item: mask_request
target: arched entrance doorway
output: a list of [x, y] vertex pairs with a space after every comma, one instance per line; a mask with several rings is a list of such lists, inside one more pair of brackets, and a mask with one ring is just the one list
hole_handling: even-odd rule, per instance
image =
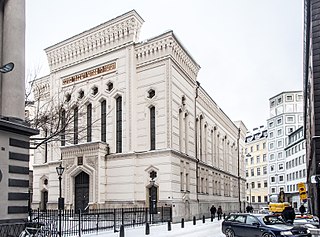
[[78, 174], [75, 178], [75, 211], [78, 212], [79, 210], [79, 208], [82, 212], [86, 210], [89, 202], [89, 175], [86, 173], [82, 171], [82, 172]]

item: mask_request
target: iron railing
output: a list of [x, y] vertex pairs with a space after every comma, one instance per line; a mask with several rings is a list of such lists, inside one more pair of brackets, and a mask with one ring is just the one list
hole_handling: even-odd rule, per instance
[[[111, 230], [115, 232], [119, 231], [121, 225], [128, 227], [133, 227], [139, 225], [143, 225], [146, 223], [156, 223], [172, 221], [172, 207], [168, 206], [163, 207], [158, 207], [157, 214], [150, 214], [149, 208], [126, 208], [104, 209], [96, 209], [88, 210], [85, 212], [70, 210], [62, 210], [61, 219], [61, 236], [81, 236], [81, 234], [96, 233], [100, 231]], [[31, 210], [29, 219], [34, 223], [43, 224], [44, 226], [44, 230], [50, 231], [50, 237], [58, 236], [59, 226], [59, 210], [48, 210], [44, 211], [36, 210]]]

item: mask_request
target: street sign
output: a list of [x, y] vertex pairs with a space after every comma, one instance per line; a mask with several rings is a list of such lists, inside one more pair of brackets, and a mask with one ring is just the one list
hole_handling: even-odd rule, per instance
[[310, 178], [311, 183], [320, 183], [320, 175], [312, 175]]

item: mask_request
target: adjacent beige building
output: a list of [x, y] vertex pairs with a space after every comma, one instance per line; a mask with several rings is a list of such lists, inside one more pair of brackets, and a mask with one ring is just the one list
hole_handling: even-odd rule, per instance
[[260, 208], [268, 205], [268, 177], [267, 142], [267, 130], [265, 126], [261, 126], [257, 128], [254, 128], [252, 132], [248, 132], [246, 138], [246, 146], [245, 151], [246, 155], [245, 159], [246, 169], [246, 197], [247, 205], [252, 206], [255, 210], [259, 210]]
[[[157, 206], [168, 205], [173, 206], [173, 220], [190, 219], [208, 212], [211, 205], [221, 206], [225, 212], [237, 211], [245, 200], [245, 183], [244, 152], [246, 128], [242, 122], [233, 123], [198, 83], [197, 76], [200, 67], [183, 46], [171, 30], [146, 41], [139, 41], [139, 32], [144, 20], [133, 10], [45, 49], [50, 67], [50, 74], [35, 81], [34, 87], [36, 102], [36, 108], [40, 108], [38, 115], [55, 114], [61, 129], [51, 141], [42, 145], [36, 150], [33, 167], [34, 175], [33, 208], [57, 208], [57, 203], [59, 186], [56, 168], [60, 163], [65, 168], [62, 181], [62, 194], [65, 199], [65, 207], [77, 209], [119, 207], [148, 206], [151, 194], [151, 187], [156, 187]], [[53, 123], [49, 123], [41, 135], [47, 137], [54, 133]]]

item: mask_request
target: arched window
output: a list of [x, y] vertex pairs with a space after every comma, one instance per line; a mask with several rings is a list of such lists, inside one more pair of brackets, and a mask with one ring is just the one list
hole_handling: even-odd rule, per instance
[[106, 142], [106, 100], [103, 100], [101, 103], [101, 141]]
[[91, 103], [87, 105], [87, 142], [91, 142], [92, 140], [92, 105]]
[[117, 153], [121, 153], [122, 151], [122, 98], [120, 95], [116, 100], [116, 151]]
[[74, 144], [78, 144], [78, 107], [75, 107], [74, 110]]
[[150, 108], [150, 148], [151, 150], [155, 150], [156, 135], [154, 134], [156, 134], [155, 123], [155, 107], [153, 106], [151, 107]]
[[61, 146], [65, 146], [65, 134], [66, 118], [66, 113], [64, 109], [62, 109], [60, 114], [61, 118], [60, 116], [61, 126], [61, 131], [60, 135], [61, 141]]

